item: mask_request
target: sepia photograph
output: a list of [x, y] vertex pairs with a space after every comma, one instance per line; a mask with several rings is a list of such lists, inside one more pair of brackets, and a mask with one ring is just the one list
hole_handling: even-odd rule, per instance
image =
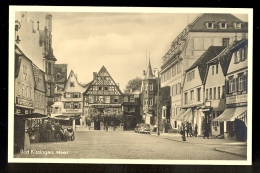
[[175, 8], [121, 7], [76, 7], [32, 6], [9, 6], [9, 62], [8, 163], [92, 163], [161, 164], [173, 165], [177, 164], [194, 165], [252, 165], [252, 79], [253, 9], [239, 8]]

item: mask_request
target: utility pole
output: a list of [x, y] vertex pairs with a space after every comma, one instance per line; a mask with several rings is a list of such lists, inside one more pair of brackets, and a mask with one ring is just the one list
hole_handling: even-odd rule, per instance
[[158, 73], [158, 80], [157, 95], [157, 129], [156, 136], [159, 136], [160, 135], [159, 128], [159, 70], [156, 68], [154, 68], [154, 74], [156, 69]]

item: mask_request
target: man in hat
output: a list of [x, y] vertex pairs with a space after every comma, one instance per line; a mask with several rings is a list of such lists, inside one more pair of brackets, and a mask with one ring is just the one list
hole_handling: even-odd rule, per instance
[[45, 128], [47, 136], [47, 142], [50, 142], [51, 140], [52, 131], [52, 127], [49, 121], [48, 121]]
[[40, 142], [44, 142], [45, 128], [44, 120], [42, 120], [42, 121], [39, 125], [40, 141]]

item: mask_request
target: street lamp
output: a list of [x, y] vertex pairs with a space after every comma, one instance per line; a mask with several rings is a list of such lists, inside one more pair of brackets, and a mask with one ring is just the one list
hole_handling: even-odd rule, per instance
[[158, 73], [158, 80], [157, 95], [157, 119], [156, 117], [157, 121], [157, 129], [156, 136], [159, 136], [160, 135], [159, 130], [159, 70], [156, 68], [154, 68], [154, 74], [156, 69]]

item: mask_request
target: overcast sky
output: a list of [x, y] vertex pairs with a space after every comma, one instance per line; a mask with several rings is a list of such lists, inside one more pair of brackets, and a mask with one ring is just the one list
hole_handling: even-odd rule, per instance
[[[141, 77], [143, 72], [146, 68], [150, 51], [150, 57], [152, 68], [157, 68], [160, 70], [163, 55], [169, 50], [171, 43], [176, 37], [186, 26], [190, 22], [199, 14], [153, 13], [107, 13], [57, 12], [49, 12], [53, 16], [52, 27], [53, 49], [57, 59], [56, 64], [68, 64], [68, 74], [72, 70], [77, 74], [79, 82], [83, 83], [87, 83], [92, 80], [93, 72], [98, 72], [103, 65], [105, 66], [115, 81], [120, 84], [120, 88], [123, 92], [128, 81], [138, 76]], [[36, 21], [40, 20], [40, 29], [44, 28], [46, 12], [28, 12], [27, 20], [33, 19], [36, 26]], [[247, 21], [247, 15], [235, 15], [244, 21]], [[146, 56], [146, 49], [147, 51], [147, 59]]]

